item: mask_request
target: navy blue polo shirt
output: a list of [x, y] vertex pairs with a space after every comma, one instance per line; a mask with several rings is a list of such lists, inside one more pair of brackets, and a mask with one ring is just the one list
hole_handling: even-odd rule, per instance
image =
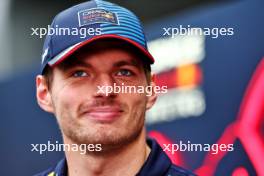
[[[159, 145], [155, 140], [151, 139], [147, 139], [147, 143], [151, 149], [151, 151], [147, 159], [144, 164], [140, 170], [136, 175], [137, 176], [194, 176], [196, 175], [178, 166], [174, 165]], [[56, 166], [34, 176], [67, 176], [67, 163], [65, 158], [58, 162]]]

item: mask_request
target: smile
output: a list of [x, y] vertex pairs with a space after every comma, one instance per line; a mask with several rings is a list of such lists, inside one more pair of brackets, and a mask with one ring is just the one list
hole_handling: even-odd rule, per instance
[[111, 122], [115, 120], [119, 117], [120, 117], [123, 112], [119, 107], [113, 106], [106, 106], [102, 107], [97, 107], [89, 109], [86, 113], [85, 111], [85, 117], [86, 117], [93, 120], [101, 122]]

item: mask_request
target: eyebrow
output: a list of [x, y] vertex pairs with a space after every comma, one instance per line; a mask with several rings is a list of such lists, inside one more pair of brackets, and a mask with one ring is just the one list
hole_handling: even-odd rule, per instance
[[71, 66], [81, 66], [89, 68], [92, 68], [92, 65], [80, 59], [76, 58], [75, 62], [73, 62]]
[[114, 67], [119, 67], [128, 65], [129, 66], [139, 67], [140, 66], [139, 63], [134, 60], [130, 61], [119, 61], [113, 64]]
[[[80, 66], [81, 67], [92, 68], [94, 67], [90, 64], [82, 60], [77, 58], [78, 57], [74, 57], [72, 58], [68, 58], [69, 60], [64, 63], [62, 63], [62, 65], [60, 67], [61, 70], [66, 71], [72, 69], [72, 68]], [[122, 61], [118, 61], [114, 63], [113, 62], [113, 67], [131, 66], [138, 68], [140, 68], [140, 67], [139, 63], [135, 60], [132, 60], [132, 59], [128, 61], [120, 60]]]
[[71, 69], [75, 67], [81, 66], [83, 67], [92, 68], [92, 65], [79, 59], [75, 57], [71, 57], [73, 58], [68, 58], [69, 60], [61, 64], [60, 69], [64, 71], [70, 70]]

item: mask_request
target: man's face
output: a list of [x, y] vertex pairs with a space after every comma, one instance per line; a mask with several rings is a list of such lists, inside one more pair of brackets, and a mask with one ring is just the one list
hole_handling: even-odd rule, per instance
[[145, 112], [154, 104], [155, 95], [149, 97], [144, 93], [114, 93], [106, 94], [99, 90], [98, 86], [114, 86], [114, 84], [121, 86], [143, 86], [145, 87], [149, 85], [144, 72], [143, 65], [139, 58], [128, 50], [115, 48], [111, 49], [105, 49], [87, 53], [82, 51], [76, 54], [76, 58], [68, 58], [75, 59], [71, 66], [63, 69], [56, 67], [53, 70], [53, 84], [48, 92], [51, 102], [51, 110], [56, 116], [60, 127], [64, 136], [79, 144], [101, 144], [107, 148], [115, 147], [127, 144], [137, 138], [141, 132], [144, 126]]

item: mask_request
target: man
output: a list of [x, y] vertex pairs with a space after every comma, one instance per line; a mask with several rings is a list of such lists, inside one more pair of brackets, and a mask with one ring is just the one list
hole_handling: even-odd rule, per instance
[[[135, 175], [144, 176], [159, 176], [194, 175], [178, 166], [174, 166], [155, 140], [146, 139], [146, 131], [144, 125], [146, 110], [150, 109], [156, 100], [154, 77], [150, 74], [150, 65], [155, 61], [147, 49], [145, 37], [139, 20], [133, 13], [124, 8], [108, 2], [96, 0], [76, 5], [60, 13], [54, 18], [51, 28], [76, 30], [70, 35], [62, 35], [58, 33], [46, 36], [42, 58], [41, 75], [36, 76], [37, 100], [41, 108], [55, 115], [62, 133], [64, 144], [81, 146], [86, 145], [85, 152], [80, 154], [80, 150], [65, 150], [65, 158], [54, 167], [37, 175], [60, 176], [131, 176]], [[122, 86], [141, 86], [151, 90], [151, 95], [144, 92], [124, 92], [118, 93], [107, 90], [115, 85]], [[78, 33], [84, 29], [89, 35], [84, 37]]]

